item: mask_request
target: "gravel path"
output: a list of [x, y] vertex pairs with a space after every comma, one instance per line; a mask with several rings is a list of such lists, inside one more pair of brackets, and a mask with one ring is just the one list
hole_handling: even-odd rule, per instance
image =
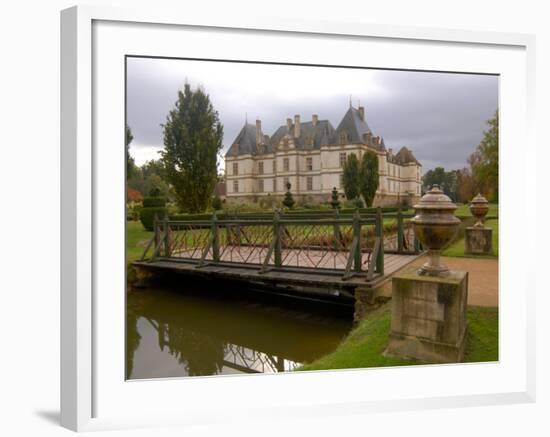
[[[446, 264], [451, 270], [464, 270], [469, 272], [468, 304], [470, 305], [494, 307], [498, 306], [498, 259], [492, 259], [459, 258], [449, 257], [442, 257], [442, 262]], [[407, 267], [407, 270], [414, 270], [427, 261], [425, 256], [416, 260]]]

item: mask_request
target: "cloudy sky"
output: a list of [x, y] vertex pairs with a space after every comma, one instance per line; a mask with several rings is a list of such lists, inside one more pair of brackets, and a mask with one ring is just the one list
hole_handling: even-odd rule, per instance
[[[246, 120], [253, 123], [257, 116], [261, 119], [264, 133], [270, 135], [288, 118], [300, 113], [302, 121], [310, 120], [312, 114], [318, 114], [320, 119], [328, 119], [335, 128], [349, 107], [350, 95], [353, 106], [365, 106], [367, 122], [374, 134], [384, 137], [386, 146], [396, 151], [403, 146], [410, 147], [423, 166], [423, 172], [440, 165], [450, 169], [464, 167], [468, 156], [482, 138], [486, 120], [491, 118], [498, 106], [498, 77], [485, 75], [376, 70], [179, 60], [169, 59], [127, 58], [127, 120], [134, 136], [130, 152], [139, 165], [150, 159], [156, 159], [162, 146], [162, 124], [177, 98], [177, 92], [187, 80], [193, 87], [202, 86], [209, 95], [224, 127], [224, 155]], [[220, 159], [220, 170], [224, 162]]]

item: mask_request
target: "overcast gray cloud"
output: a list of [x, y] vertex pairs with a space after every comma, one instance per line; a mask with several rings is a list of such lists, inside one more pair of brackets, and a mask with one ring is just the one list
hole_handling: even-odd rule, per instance
[[327, 119], [336, 127], [349, 106], [350, 94], [354, 107], [360, 102], [366, 109], [366, 120], [374, 134], [384, 137], [386, 145], [396, 150], [403, 146], [410, 147], [426, 171], [437, 166], [449, 168], [462, 168], [466, 163], [466, 159], [482, 138], [486, 120], [491, 118], [498, 106], [498, 77], [484, 75], [312, 67], [138, 58], [129, 58], [127, 72], [127, 117], [134, 136], [131, 151], [138, 164], [157, 157], [162, 145], [162, 124], [177, 98], [177, 92], [187, 80], [193, 87], [201, 84], [209, 95], [224, 127], [224, 153], [230, 145], [245, 121], [245, 115], [252, 123], [258, 116], [262, 121], [263, 132], [270, 135], [288, 118], [300, 113], [302, 120], [309, 120], [312, 114], [318, 114], [320, 119]]

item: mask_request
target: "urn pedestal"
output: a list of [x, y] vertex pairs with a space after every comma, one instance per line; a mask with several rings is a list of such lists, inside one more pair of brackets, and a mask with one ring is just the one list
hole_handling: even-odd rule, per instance
[[484, 226], [484, 219], [489, 209], [487, 199], [480, 194], [479, 194], [473, 198], [470, 204], [470, 210], [472, 214], [476, 219], [476, 223], [472, 226], [465, 229], [465, 254], [472, 255], [492, 255], [492, 229], [488, 228]]
[[415, 205], [416, 215], [412, 220], [415, 235], [428, 250], [428, 262], [415, 272], [403, 273], [392, 278], [392, 307], [390, 340], [385, 355], [436, 363], [459, 362], [463, 360], [466, 332], [466, 312], [468, 285], [468, 273], [463, 271], [451, 271], [440, 260], [441, 250], [448, 245], [456, 234], [460, 222], [454, 215], [457, 206], [436, 185]]
[[465, 228], [465, 253], [469, 255], [493, 255], [492, 238], [492, 229], [490, 228], [473, 226]]
[[463, 271], [450, 271], [444, 276], [422, 276], [415, 272], [405, 273], [394, 277], [392, 281], [392, 300], [391, 331], [388, 345], [384, 355], [433, 363], [446, 363], [459, 362], [463, 361], [467, 326], [466, 313], [468, 286], [468, 273]]

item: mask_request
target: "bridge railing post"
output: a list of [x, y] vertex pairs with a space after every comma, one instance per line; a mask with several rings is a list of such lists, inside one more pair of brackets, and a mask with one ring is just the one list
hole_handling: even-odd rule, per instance
[[375, 224], [376, 235], [380, 242], [379, 250], [378, 251], [378, 255], [375, 261], [376, 265], [376, 272], [382, 274], [384, 273], [384, 246], [383, 219], [382, 210], [379, 206], [376, 213], [376, 226]]
[[159, 251], [160, 246], [161, 242], [161, 239], [159, 227], [159, 222], [157, 214], [155, 212], [153, 220], [154, 240], [154, 250], [152, 258], [154, 259], [156, 258]]
[[402, 253], [403, 252], [404, 240], [403, 219], [402, 210], [401, 205], [398, 206], [397, 217], [397, 247], [398, 253]]
[[212, 216], [211, 228], [212, 238], [212, 256], [215, 263], [220, 261], [219, 233], [219, 229], [217, 216], [215, 211]]
[[171, 247], [171, 231], [169, 223], [169, 219], [167, 215], [165, 215], [163, 220], [164, 242], [164, 252], [165, 257], [170, 257], [171, 255], [172, 248]]
[[354, 250], [354, 271], [358, 273], [361, 271], [362, 263], [361, 238], [361, 217], [358, 209], [356, 209], [353, 218], [353, 229], [354, 241], [356, 241], [356, 246], [351, 248]]
[[277, 268], [281, 268], [282, 264], [281, 236], [280, 214], [277, 210], [274, 212], [273, 225], [274, 252], [274, 263]]
[[334, 218], [335, 222], [333, 228], [333, 246], [334, 250], [338, 250], [341, 246], [341, 238], [340, 227], [338, 222], [339, 218], [339, 213], [338, 209], [335, 209], [334, 214]]

